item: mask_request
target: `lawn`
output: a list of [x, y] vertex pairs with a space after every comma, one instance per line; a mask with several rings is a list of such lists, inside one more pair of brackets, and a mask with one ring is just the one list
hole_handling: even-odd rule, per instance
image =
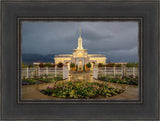
[[52, 78], [38, 78], [26, 79], [22, 79], [22, 85], [32, 85], [37, 84], [48, 83], [56, 81], [63, 80], [63, 78], [61, 77], [56, 77]]

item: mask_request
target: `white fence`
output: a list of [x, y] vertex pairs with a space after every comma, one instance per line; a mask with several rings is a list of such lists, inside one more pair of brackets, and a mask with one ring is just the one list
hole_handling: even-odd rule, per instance
[[132, 75], [134, 77], [138, 76], [139, 72], [138, 68], [134, 67], [98, 67], [100, 68], [94, 67], [93, 72], [93, 77], [97, 79], [97, 78], [101, 77], [105, 77], [103, 76], [108, 77], [119, 77], [126, 76], [130, 76]]
[[52, 67], [48, 67], [38, 68], [40, 67], [34, 68], [21, 68], [21, 78], [29, 78], [40, 77], [47, 76], [48, 78], [59, 77], [63, 77], [63, 79], [68, 78], [69, 73], [68, 71], [68, 67], [66, 66], [62, 67], [64, 68]]

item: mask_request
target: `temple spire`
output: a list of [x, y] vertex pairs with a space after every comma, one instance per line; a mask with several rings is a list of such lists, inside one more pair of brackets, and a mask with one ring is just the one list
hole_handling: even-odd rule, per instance
[[81, 28], [79, 28], [79, 37], [81, 37]]
[[78, 45], [77, 49], [83, 49], [82, 41], [81, 32], [81, 28], [79, 28], [79, 36], [78, 41]]

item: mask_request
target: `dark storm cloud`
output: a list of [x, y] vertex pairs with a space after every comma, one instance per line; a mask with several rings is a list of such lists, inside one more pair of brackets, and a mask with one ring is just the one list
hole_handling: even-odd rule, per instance
[[88, 53], [101, 54], [109, 55], [114, 56], [125, 56], [127, 57], [129, 55], [133, 57], [137, 57], [138, 55], [138, 23], [136, 22], [120, 22], [116, 21], [118, 22], [23, 22], [22, 27], [22, 53], [47, 54], [68, 54], [72, 53], [72, 49], [78, 48], [77, 47], [77, 42], [79, 31], [79, 27], [83, 28], [82, 29], [82, 34], [83, 44], [84, 48], [88, 49]]

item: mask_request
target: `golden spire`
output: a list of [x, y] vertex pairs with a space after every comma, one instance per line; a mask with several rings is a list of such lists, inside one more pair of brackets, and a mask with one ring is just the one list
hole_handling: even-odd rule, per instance
[[81, 28], [79, 28], [79, 37], [81, 37]]
[[78, 41], [78, 45], [77, 49], [83, 49], [82, 41], [81, 34], [81, 28], [79, 28], [79, 36]]

